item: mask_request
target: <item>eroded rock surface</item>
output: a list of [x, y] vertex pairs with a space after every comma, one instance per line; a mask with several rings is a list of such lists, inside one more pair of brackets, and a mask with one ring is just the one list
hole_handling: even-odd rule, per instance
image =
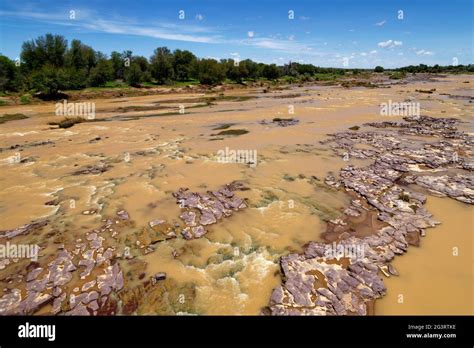
[[[245, 201], [235, 195], [234, 191], [245, 189], [241, 183], [234, 182], [215, 191], [209, 191], [203, 194], [181, 189], [173, 194], [184, 211], [179, 217], [184, 221], [185, 228], [180, 224], [162, 219], [153, 220], [140, 229], [127, 211], [123, 209], [116, 211], [115, 216], [103, 218], [100, 225], [86, 233], [80, 238], [58, 242], [54, 239], [55, 252], [39, 257], [38, 262], [30, 262], [24, 274], [16, 274], [8, 273], [9, 267], [20, 260], [0, 259], [0, 268], [7, 276], [0, 281], [10, 284], [0, 294], [0, 315], [31, 315], [39, 312], [57, 315], [104, 315], [131, 314], [143, 305], [147, 296], [157, 302], [156, 296], [174, 285], [173, 281], [167, 279], [166, 273], [160, 272], [132, 288], [126, 288], [125, 284], [127, 280], [120, 263], [126, 262], [129, 268], [137, 267], [143, 280], [146, 263], [135, 257], [155, 251], [154, 244], [172, 238], [176, 238], [180, 230], [185, 239], [201, 238], [207, 231], [204, 226], [214, 224], [237, 211], [246, 207]], [[1, 232], [0, 239], [11, 239], [40, 231], [48, 221], [39, 221], [21, 226], [15, 229]], [[170, 304], [161, 299], [155, 305], [165, 308], [168, 313], [173, 313]], [[96, 210], [85, 210], [81, 215], [97, 216], [101, 213]]]
[[280, 127], [286, 127], [295, 125], [299, 124], [299, 120], [298, 119], [290, 118], [274, 118], [271, 122], [266, 120], [261, 120], [259, 123], [263, 125], [276, 125]]
[[1, 231], [0, 232], [0, 239], [4, 238], [9, 239], [10, 239], [19, 235], [28, 234], [32, 231], [39, 229], [47, 225], [47, 220], [42, 220], [44, 221], [31, 222], [33, 223], [26, 224], [11, 230]]
[[[474, 178], [472, 174], [473, 138], [457, 128], [459, 121], [452, 118], [406, 117], [404, 122], [391, 122], [371, 123], [366, 125], [383, 130], [378, 131], [344, 132], [335, 134], [327, 141], [338, 155], [358, 159], [373, 159], [372, 163], [365, 167], [347, 166], [341, 170], [338, 179], [331, 173], [325, 180], [326, 184], [336, 189], [342, 187], [347, 191], [355, 194], [377, 213], [378, 219], [387, 224], [370, 236], [356, 237], [344, 231], [333, 244], [311, 242], [302, 254], [292, 254], [282, 257], [280, 261], [284, 282], [273, 291], [268, 310], [272, 315], [347, 315], [351, 314], [366, 315], [371, 311], [373, 301], [385, 295], [386, 289], [381, 276], [399, 275], [390, 262], [395, 256], [403, 254], [411, 244], [418, 245], [420, 236], [425, 236], [425, 229], [438, 224], [423, 206], [426, 201], [425, 195], [412, 190], [408, 184], [417, 185], [432, 193], [453, 198], [465, 203], [474, 204]], [[343, 225], [347, 218], [360, 215], [365, 207], [353, 200], [337, 223]], [[433, 142], [433, 138], [442, 138], [442, 140]], [[427, 140], [420, 140], [420, 135]]]
[[[85, 240], [79, 239], [73, 244], [66, 246], [60, 245], [55, 255], [45, 257], [50, 260], [43, 268], [36, 262], [32, 262], [28, 268], [23, 289], [19, 288], [10, 289], [0, 297], [0, 315], [26, 315], [33, 314], [47, 304], [51, 304], [49, 314], [82, 315], [97, 315], [102, 306], [108, 301], [109, 296], [112, 292], [121, 290], [124, 285], [124, 278], [118, 262], [115, 258], [115, 247], [105, 245], [104, 241], [109, 238], [110, 230], [106, 221], [105, 225], [100, 228], [85, 234]], [[75, 284], [83, 284], [79, 289]], [[25, 225], [18, 229], [25, 230]]]
[[204, 226], [214, 224], [223, 218], [231, 216], [233, 212], [244, 208], [247, 206], [244, 200], [236, 196], [234, 191], [244, 188], [241, 183], [234, 182], [223, 187], [215, 191], [209, 191], [204, 194], [192, 192], [183, 187], [173, 194], [183, 211], [180, 217], [184, 222], [186, 227], [181, 233], [185, 239], [190, 239], [199, 238], [208, 233]]

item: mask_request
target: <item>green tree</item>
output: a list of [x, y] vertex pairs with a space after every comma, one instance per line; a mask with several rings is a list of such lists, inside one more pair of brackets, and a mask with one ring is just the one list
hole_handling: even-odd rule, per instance
[[57, 95], [60, 90], [67, 89], [68, 83], [67, 76], [64, 69], [60, 68], [50, 65], [46, 65], [32, 73], [32, 86], [33, 88], [47, 96], [52, 96]]
[[185, 50], [183, 51], [178, 49], [173, 52], [173, 67], [175, 76], [177, 80], [182, 81], [186, 81], [190, 79], [191, 75], [191, 71], [192, 67], [196, 60], [196, 56], [189, 51]]
[[80, 40], [72, 40], [70, 49], [67, 51], [65, 59], [66, 65], [75, 69], [83, 69], [88, 72], [96, 63], [95, 58], [95, 54], [94, 50], [90, 47], [86, 45], [82, 44]]
[[14, 62], [7, 57], [0, 54], [0, 91], [16, 91], [20, 89], [18, 78], [18, 70]]
[[105, 85], [107, 81], [111, 80], [113, 77], [113, 70], [112, 63], [105, 59], [101, 59], [94, 68], [91, 69], [89, 76], [89, 80], [88, 82], [90, 86], [101, 86]]
[[135, 63], [139, 66], [142, 73], [141, 76], [142, 82], [151, 82], [152, 78], [150, 70], [150, 65], [145, 57], [141, 56], [134, 56], [132, 59], [132, 64]]
[[85, 88], [87, 85], [88, 74], [87, 69], [78, 69], [71, 67], [69, 67], [64, 69], [64, 73], [66, 77], [67, 84], [66, 88], [68, 89], [77, 90]]
[[58, 68], [64, 66], [65, 58], [65, 53], [67, 49], [67, 40], [62, 36], [58, 35], [46, 34], [45, 36], [41, 36], [34, 40], [24, 42], [22, 47], [21, 58], [27, 70], [36, 70], [46, 65]]
[[282, 70], [282, 75], [296, 77], [299, 75], [299, 67], [300, 65], [298, 63], [294, 63], [290, 61], [289, 64], [286, 64], [282, 67], [281, 72]]
[[132, 58], [132, 62], [137, 63], [139, 66], [142, 72], [147, 72], [149, 69], [149, 65], [148, 61], [145, 57], [141, 56], [135, 56]]
[[143, 81], [143, 73], [140, 67], [140, 66], [137, 62], [133, 62], [130, 66], [125, 72], [125, 79], [128, 84], [132, 86], [139, 86], [142, 81]]
[[374, 70], [374, 72], [375, 72], [379, 73], [384, 72], [384, 68], [381, 66], [376, 66]]
[[268, 78], [266, 79], [272, 80], [276, 79], [280, 76], [280, 72], [278, 68], [275, 64], [270, 64], [272, 65], [265, 65], [263, 68], [262, 73], [263, 77]]
[[81, 43], [79, 40], [71, 40], [71, 46], [65, 56], [65, 61], [66, 67], [64, 71], [67, 77], [68, 89], [81, 89], [87, 87], [87, 80], [90, 71], [96, 64], [96, 52], [90, 47]]
[[193, 70], [194, 70], [193, 74], [195, 78], [199, 80], [201, 84], [215, 85], [221, 83], [225, 80], [226, 75], [225, 74], [225, 70], [222, 64], [213, 59], [201, 59], [196, 62]]
[[119, 52], [115, 51], [111, 52], [110, 62], [111, 62], [113, 78], [119, 79], [123, 78], [124, 64], [122, 60], [122, 56]]
[[[315, 66], [314, 66], [311, 64], [302, 64], [296, 63], [296, 69], [298, 74], [303, 75], [314, 75], [315, 71]], [[295, 64], [294, 62], [293, 64]]]
[[257, 79], [259, 76], [259, 68], [257, 63], [249, 59], [247, 59], [240, 62], [240, 65], [244, 66], [248, 73], [247, 74], [247, 78]]
[[169, 81], [174, 78], [173, 61], [173, 56], [170, 51], [167, 47], [158, 47], [154, 52], [150, 60], [151, 70], [152, 75], [158, 83], [163, 84]]
[[249, 76], [249, 72], [247, 69], [246, 64], [242, 62], [238, 62], [237, 65], [231, 58], [230, 63], [230, 65], [227, 65], [227, 77], [233, 81], [237, 82], [238, 83], [242, 83], [243, 79], [248, 77]]

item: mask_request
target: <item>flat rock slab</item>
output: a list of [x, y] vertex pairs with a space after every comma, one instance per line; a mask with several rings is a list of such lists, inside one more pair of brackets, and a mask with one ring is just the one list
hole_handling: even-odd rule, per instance
[[216, 224], [222, 219], [230, 216], [235, 212], [247, 207], [245, 201], [235, 195], [234, 191], [243, 189], [243, 184], [235, 182], [223, 187], [215, 191], [210, 191], [203, 193], [190, 192], [187, 188], [181, 188], [173, 194], [182, 210], [180, 217], [184, 222], [186, 226], [181, 233], [185, 239], [195, 239], [203, 236], [208, 232], [204, 226]]

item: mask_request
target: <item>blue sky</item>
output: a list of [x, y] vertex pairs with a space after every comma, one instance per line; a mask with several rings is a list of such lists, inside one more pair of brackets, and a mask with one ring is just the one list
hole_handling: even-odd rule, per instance
[[[38, 1], [0, 0], [0, 53], [14, 59], [19, 56], [23, 42], [49, 32], [64, 35], [69, 41], [76, 38], [98, 50], [108, 54], [113, 50], [122, 51], [128, 49], [139, 55], [150, 56], [156, 47], [163, 46], [190, 50], [200, 57], [250, 59], [267, 63], [283, 64], [291, 60], [323, 66], [372, 68], [376, 65], [395, 67], [421, 63], [451, 65], [455, 57], [461, 65], [473, 63], [473, 0], [467, 0], [281, 0], [190, 0]], [[184, 11], [184, 19], [179, 19], [180, 11]], [[290, 10], [295, 15], [290, 20]], [[399, 19], [401, 9], [403, 18]]]

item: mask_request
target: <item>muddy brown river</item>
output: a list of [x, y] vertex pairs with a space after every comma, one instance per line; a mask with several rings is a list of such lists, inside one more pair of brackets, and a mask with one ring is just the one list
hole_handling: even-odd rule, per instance
[[[56, 115], [54, 102], [32, 105], [0, 107], [0, 114], [23, 113], [29, 118], [0, 124], [0, 231], [11, 230], [34, 221], [48, 220], [48, 224], [38, 232], [17, 236], [16, 243], [37, 243], [41, 248], [38, 264], [44, 266], [61, 247], [73, 246], [118, 211], [125, 210], [131, 219], [118, 231], [114, 252], [124, 275], [124, 289], [130, 292], [129, 297], [140, 297], [140, 285], [160, 271], [167, 274], [156, 291], [148, 291], [145, 302], [138, 304], [129, 312], [139, 314], [239, 314], [258, 315], [268, 303], [273, 289], [280, 284], [279, 258], [291, 252], [300, 252], [309, 241], [321, 241], [326, 222], [337, 218], [350, 202], [350, 197], [342, 191], [329, 190], [323, 182], [329, 172], [337, 173], [346, 164], [365, 165], [365, 160], [337, 158], [327, 145], [319, 144], [329, 134], [368, 122], [400, 120], [401, 116], [380, 116], [380, 103], [410, 99], [420, 103], [421, 114], [434, 117], [455, 117], [463, 120], [462, 130], [473, 133], [473, 105], [463, 98], [449, 98], [446, 94], [472, 96], [473, 77], [460, 75], [429, 81], [392, 85], [388, 88], [344, 88], [336, 86], [309, 86], [274, 89], [266, 93], [257, 88], [225, 91], [225, 96], [208, 105], [200, 105], [200, 99], [218, 94], [183, 93], [89, 100], [96, 106], [95, 119], [66, 129], [56, 128], [48, 124], [63, 119]], [[444, 198], [429, 196], [426, 208], [441, 224], [428, 230], [419, 247], [411, 247], [406, 254], [396, 257], [393, 263], [401, 275], [384, 279], [388, 290], [386, 296], [375, 302], [375, 314], [473, 314], [473, 254], [474, 206]], [[182, 187], [196, 193], [214, 190], [235, 181], [242, 182], [247, 189], [237, 193], [248, 206], [210, 227], [202, 238], [187, 240], [180, 236], [151, 243], [144, 231], [152, 220], [162, 219], [171, 225], [179, 224], [181, 210], [172, 194]], [[30, 261], [19, 259], [0, 269], [0, 295], [19, 288], [25, 294], [23, 278]], [[226, 149], [257, 151], [256, 164], [218, 162], [218, 152]], [[284, 128], [270, 121], [275, 118], [297, 118], [299, 123]], [[68, 287], [82, 287], [87, 280], [74, 276]], [[33, 314], [50, 314], [52, 304], [48, 302]], [[247, 130], [245, 134], [217, 134], [224, 130]], [[415, 91], [437, 89], [432, 95]], [[86, 172], [92, 168], [100, 168], [100, 172]], [[181, 107], [185, 113], [175, 113]]]

